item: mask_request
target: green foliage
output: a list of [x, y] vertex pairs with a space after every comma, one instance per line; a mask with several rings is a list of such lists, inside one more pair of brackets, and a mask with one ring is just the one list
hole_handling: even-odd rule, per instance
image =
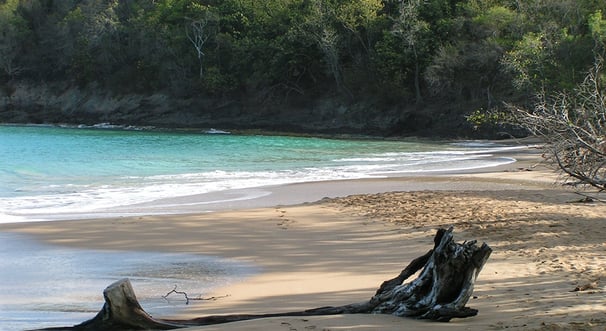
[[529, 32], [522, 37], [507, 54], [505, 60], [511, 70], [515, 72], [515, 76], [513, 83], [520, 89], [528, 87], [538, 88], [545, 83], [546, 73], [553, 57], [550, 53], [551, 49], [546, 44], [545, 35], [542, 33]]
[[465, 116], [466, 121], [474, 125], [475, 129], [484, 126], [494, 126], [499, 124], [503, 122], [507, 115], [503, 112], [495, 111], [488, 111], [482, 108], [480, 108]]
[[603, 18], [601, 9], [588, 16], [588, 23], [589, 29], [597, 47], [599, 47], [601, 52], [604, 52], [606, 45], [606, 19]]
[[520, 38], [520, 33], [524, 27], [520, 26], [523, 24], [520, 14], [511, 9], [501, 6], [494, 6], [474, 17], [473, 22], [483, 29], [484, 37], [496, 40], [501, 46], [508, 48], [512, 47], [515, 42], [515, 40]]
[[[421, 99], [427, 103], [463, 103], [471, 107], [488, 109], [504, 101], [524, 99], [540, 91], [566, 89], [576, 85], [592, 62], [594, 53], [604, 53], [606, 42], [606, 2], [597, 0], [567, 1], [449, 0], [277, 0], [255, 1], [229, 0], [83, 0], [4, 0], [0, 5], [0, 79], [59, 80], [84, 85], [90, 84], [118, 91], [154, 92], [161, 90], [186, 96], [203, 95], [240, 95], [252, 100], [272, 98], [279, 100], [293, 92], [311, 98], [321, 95], [338, 95], [349, 101], [381, 98], [387, 106], [410, 104]], [[191, 22], [205, 22], [200, 48], [196, 49], [191, 39]]]
[[202, 83], [208, 94], [220, 94], [229, 92], [234, 89], [236, 86], [234, 81], [230, 75], [224, 74], [216, 67], [211, 67], [207, 69], [207, 70]]
[[3, 78], [11, 79], [16, 77], [22, 73], [23, 69], [22, 65], [19, 63], [19, 59], [25, 50], [25, 44], [21, 42], [30, 38], [31, 31], [28, 28], [24, 19], [17, 13], [18, 5], [18, 1], [14, 0], [8, 0], [0, 5], [0, 79]]

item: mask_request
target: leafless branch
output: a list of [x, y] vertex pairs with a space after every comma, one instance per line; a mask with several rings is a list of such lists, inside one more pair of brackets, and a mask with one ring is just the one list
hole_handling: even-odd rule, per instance
[[199, 78], [202, 79], [204, 74], [203, 69], [203, 59], [205, 55], [203, 51], [205, 44], [209, 38], [212, 32], [208, 28], [209, 20], [208, 16], [200, 19], [192, 19], [186, 18], [189, 24], [186, 24], [185, 28], [185, 32], [188, 39], [191, 43], [195, 50], [199, 61]]
[[600, 80], [603, 74], [602, 61], [599, 56], [583, 82], [578, 85], [576, 89], [570, 92], [561, 92], [552, 96], [547, 96], [544, 92], [539, 95], [539, 101], [532, 111], [512, 107], [514, 122], [543, 139], [545, 143], [545, 157], [571, 179], [578, 181], [575, 185], [588, 185], [602, 191], [606, 190], [606, 92]]
[[168, 301], [168, 296], [169, 296], [174, 293], [175, 294], [183, 295], [186, 301], [186, 305], [190, 303], [189, 302], [193, 300], [202, 301], [213, 301], [217, 300], [221, 298], [229, 297], [229, 295], [217, 296], [210, 297], [204, 298], [200, 296], [192, 298], [185, 292], [183, 291], [177, 291], [177, 285], [175, 285], [173, 289], [165, 294], [163, 298]]

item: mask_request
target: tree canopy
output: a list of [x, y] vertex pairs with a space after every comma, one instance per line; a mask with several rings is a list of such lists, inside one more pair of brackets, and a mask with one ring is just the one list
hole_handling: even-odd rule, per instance
[[490, 0], [203, 0], [0, 0], [0, 85], [7, 86], [17, 81], [61, 82], [76, 86], [101, 88], [116, 93], [152, 93], [159, 91], [177, 96], [242, 97], [265, 103], [279, 103], [293, 96], [311, 98], [328, 94], [352, 102], [372, 98], [381, 106], [448, 104], [460, 105], [466, 112], [497, 107], [504, 102], [522, 102], [538, 92], [571, 89], [582, 81], [596, 54], [603, 54], [606, 41], [606, 2], [600, 0], [528, 1]]

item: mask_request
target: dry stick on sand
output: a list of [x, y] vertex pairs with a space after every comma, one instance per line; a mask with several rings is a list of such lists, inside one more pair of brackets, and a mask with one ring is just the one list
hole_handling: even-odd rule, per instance
[[[215, 324], [270, 317], [299, 316], [313, 316], [324, 315], [377, 313], [447, 322], [453, 318], [462, 318], [474, 316], [479, 312], [475, 309], [465, 307], [472, 294], [476, 278], [493, 250], [487, 244], [477, 245], [475, 240], [458, 243], [454, 242], [452, 227], [448, 229], [439, 229], [434, 238], [434, 247], [424, 255], [413, 260], [397, 277], [383, 282], [375, 294], [369, 301], [333, 307], [322, 307], [303, 311], [279, 313], [222, 315], [201, 317], [188, 320], [155, 319], [145, 312], [137, 300], [129, 280], [125, 279], [115, 282], [104, 290], [105, 304], [102, 309], [93, 319], [72, 327], [47, 328], [41, 330], [80, 330], [84, 331], [119, 330], [163, 330]], [[406, 284], [402, 283], [421, 269], [419, 276], [414, 280]]]
[[222, 298], [228, 297], [230, 295], [216, 296], [206, 298], [198, 297], [190, 298], [188, 294], [186, 292], [182, 291], [177, 291], [177, 285], [175, 285], [173, 289], [163, 296], [162, 297], [166, 300], [168, 301], [168, 295], [169, 297], [172, 293], [179, 294], [183, 295], [186, 300], [186, 305], [190, 303], [188, 302], [194, 300], [203, 301], [213, 301]]

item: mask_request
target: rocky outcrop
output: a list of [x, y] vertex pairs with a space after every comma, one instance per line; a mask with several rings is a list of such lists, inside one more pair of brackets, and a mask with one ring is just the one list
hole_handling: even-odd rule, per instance
[[241, 97], [225, 98], [196, 97], [178, 98], [165, 93], [120, 95], [91, 87], [84, 89], [58, 84], [17, 83], [0, 91], [0, 123], [19, 123], [89, 125], [100, 123], [128, 126], [150, 126], [164, 128], [220, 128], [234, 130], [246, 130], [255, 129], [280, 132], [337, 134], [358, 134], [379, 136], [402, 135], [425, 135], [438, 136], [461, 135], [460, 130], [467, 130], [464, 117], [456, 114], [445, 119], [440, 109], [436, 112], [411, 108], [386, 107], [369, 100], [358, 102], [344, 101], [337, 97], [301, 98], [272, 103], [251, 101]]
[[63, 89], [59, 86], [18, 84], [14, 87], [11, 95], [2, 95], [2, 103], [0, 107], [0, 118], [1, 122], [34, 123], [45, 123], [92, 124], [102, 122], [110, 122], [120, 124], [135, 124], [147, 117], [169, 111], [168, 97], [160, 94], [147, 96], [130, 94], [122, 96], [118, 96], [93, 89], [84, 90], [76, 88], [69, 88]]

